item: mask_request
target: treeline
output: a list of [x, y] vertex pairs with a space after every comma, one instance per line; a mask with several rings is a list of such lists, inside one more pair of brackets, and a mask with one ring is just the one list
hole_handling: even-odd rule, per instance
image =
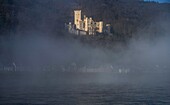
[[140, 29], [147, 27], [155, 18], [160, 17], [164, 17], [165, 14], [170, 14], [170, 4], [168, 3], [161, 4], [156, 2], [145, 2], [142, 0], [0, 0], [0, 34], [2, 35], [6, 32], [17, 31], [15, 32], [34, 31], [39, 31], [44, 33], [44, 32], [52, 34], [56, 34], [61, 35], [64, 27], [64, 23], [66, 23], [70, 21], [73, 21], [73, 10], [76, 9], [82, 9], [83, 13], [87, 15], [88, 16], [92, 16], [96, 21], [103, 20], [105, 24], [110, 23], [112, 27], [112, 33], [116, 35], [120, 35], [124, 36], [125, 35], [129, 37], [132, 37], [133, 33], [137, 32]]
[[15, 5], [13, 1], [14, 0], [0, 0], [0, 34], [1, 36], [6, 34], [10, 34], [10, 32], [14, 32], [16, 28], [17, 22], [18, 22], [17, 19], [17, 7], [15, 7]]
[[86, 14], [89, 16], [91, 16], [98, 21], [99, 20], [103, 20], [105, 24], [110, 23], [111, 25], [113, 34], [117, 35], [121, 35], [123, 36], [125, 35], [129, 37], [132, 37], [134, 33], [135, 33], [141, 29], [143, 29], [147, 27], [157, 19], [161, 17], [163, 21], [165, 18], [168, 19], [170, 15], [170, 4], [166, 3], [165, 4], [161, 4], [156, 2], [145, 2], [142, 0], [76, 0], [77, 6], [76, 8], [82, 9], [85, 15]]
[[14, 32], [14, 30], [17, 34], [21, 34], [21, 32], [23, 36], [26, 32], [35, 32], [48, 33], [48, 35], [56, 34], [61, 35], [61, 31], [64, 27], [64, 24], [67, 19], [68, 21], [68, 11], [70, 7], [70, 6], [66, 4], [64, 4], [69, 2], [69, 0], [25, 0], [0, 0], [0, 34], [3, 35], [7, 35], [6, 31], [7, 32], [9, 32], [9, 30]]

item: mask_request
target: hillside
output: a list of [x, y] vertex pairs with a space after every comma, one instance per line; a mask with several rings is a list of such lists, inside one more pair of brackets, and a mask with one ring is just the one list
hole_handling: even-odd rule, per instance
[[68, 22], [73, 20], [73, 10], [76, 9], [82, 9], [83, 12], [88, 16], [92, 16], [96, 21], [101, 20], [103, 20], [105, 24], [106, 23], [111, 23], [112, 27], [112, 32], [117, 35], [127, 35], [131, 37], [133, 33], [137, 32], [140, 29], [145, 27], [151, 23], [155, 18], [156, 17], [165, 17], [162, 15], [166, 14], [170, 14], [170, 4], [161, 4], [154, 2], [145, 2], [141, 0], [92, 0], [94, 1], [88, 0], [64, 0], [60, 1], [52, 0], [47, 1], [37, 0], [0, 0], [0, 9], [1, 15], [0, 20], [1, 24], [0, 28], [1, 36], [4, 31], [10, 30], [17, 31], [17, 32], [30, 31], [32, 30], [49, 32], [53, 34], [58, 33], [62, 33], [60, 32], [64, 27], [64, 23]]

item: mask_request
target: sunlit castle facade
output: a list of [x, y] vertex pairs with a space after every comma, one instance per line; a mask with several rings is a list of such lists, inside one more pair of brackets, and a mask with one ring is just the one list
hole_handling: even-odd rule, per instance
[[84, 17], [82, 20], [82, 15], [81, 10], [74, 10], [74, 24], [73, 24], [70, 22], [68, 26], [68, 29], [70, 33], [73, 33], [79, 35], [96, 35], [96, 33], [103, 33], [103, 21], [96, 22], [90, 17], [88, 17], [84, 15]]

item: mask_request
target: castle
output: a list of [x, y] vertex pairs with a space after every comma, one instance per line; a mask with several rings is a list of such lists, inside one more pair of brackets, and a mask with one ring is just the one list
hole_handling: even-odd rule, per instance
[[103, 33], [103, 21], [96, 22], [91, 18], [93, 17], [88, 17], [84, 15], [84, 17], [82, 20], [82, 15], [81, 10], [74, 10], [74, 23], [73, 25], [70, 21], [69, 24], [67, 26], [68, 31], [73, 34], [80, 35], [96, 35], [98, 33]]

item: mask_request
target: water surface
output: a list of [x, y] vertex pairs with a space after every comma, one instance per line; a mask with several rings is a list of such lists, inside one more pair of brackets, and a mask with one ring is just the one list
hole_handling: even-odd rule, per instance
[[165, 104], [170, 105], [170, 91], [169, 89], [170, 85], [170, 81], [167, 73], [132, 74], [132, 75], [127, 74], [97, 73], [1, 73], [0, 78], [0, 104], [9, 105], [25, 105], [36, 104], [40, 105], [42, 104], [47, 105], [45, 104], [62, 105], [160, 105]]

